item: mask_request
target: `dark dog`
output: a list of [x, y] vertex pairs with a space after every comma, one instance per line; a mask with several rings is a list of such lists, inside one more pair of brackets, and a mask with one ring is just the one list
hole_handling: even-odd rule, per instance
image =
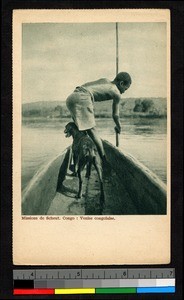
[[101, 160], [95, 145], [91, 138], [89, 137], [85, 131], [79, 131], [77, 127], [74, 122], [69, 122], [65, 127], [65, 128], [64, 132], [66, 137], [68, 137], [72, 136], [73, 138], [72, 150], [73, 154], [74, 169], [73, 176], [78, 175], [79, 181], [79, 190], [77, 196], [77, 198], [81, 198], [82, 194], [82, 178], [81, 173], [85, 166], [87, 166], [87, 169], [86, 176], [89, 180], [90, 176], [92, 163], [93, 164], [97, 172], [99, 178], [101, 190], [101, 200], [104, 199], [104, 195], [102, 177], [102, 167]]

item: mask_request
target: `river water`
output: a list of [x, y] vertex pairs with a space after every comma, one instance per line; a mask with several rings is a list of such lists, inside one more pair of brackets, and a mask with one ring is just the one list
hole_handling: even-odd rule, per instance
[[[122, 132], [119, 138], [119, 146], [122, 151], [128, 152], [155, 173], [162, 181], [166, 183], [167, 165], [167, 123], [166, 119], [133, 118], [132, 118], [125, 118], [121, 120], [122, 128]], [[38, 169], [43, 166], [53, 158], [64, 150], [68, 146], [72, 143], [72, 138], [65, 138], [64, 132], [64, 126], [71, 120], [65, 119], [59, 120], [61, 121], [51, 120], [42, 122], [37, 120], [33, 122], [29, 120], [23, 122], [22, 131], [22, 189], [24, 189]], [[115, 145], [114, 122], [110, 119], [97, 119], [96, 121], [98, 130], [100, 137], [110, 142]]]

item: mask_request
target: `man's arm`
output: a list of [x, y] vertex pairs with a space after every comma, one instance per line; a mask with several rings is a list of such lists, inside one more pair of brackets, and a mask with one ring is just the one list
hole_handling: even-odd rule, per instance
[[115, 123], [116, 124], [115, 129], [117, 133], [120, 133], [121, 131], [121, 127], [119, 119], [119, 103], [121, 99], [120, 97], [116, 97], [113, 99], [112, 108], [112, 116]]

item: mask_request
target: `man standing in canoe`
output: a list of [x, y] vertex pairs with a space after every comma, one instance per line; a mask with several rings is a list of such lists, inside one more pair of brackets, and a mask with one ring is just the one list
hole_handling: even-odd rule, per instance
[[115, 123], [115, 129], [117, 133], [121, 133], [121, 127], [119, 119], [119, 104], [121, 100], [121, 94], [125, 92], [130, 86], [132, 81], [130, 75], [125, 72], [119, 72], [113, 81], [103, 78], [96, 81], [86, 83], [76, 88], [72, 94], [67, 98], [66, 103], [68, 110], [69, 110], [74, 121], [80, 132], [81, 131], [87, 131], [88, 134], [94, 142], [98, 150], [100, 156], [103, 162], [105, 159], [105, 154], [102, 142], [100, 138], [97, 133], [95, 126], [96, 126], [93, 106], [95, 102], [113, 100], [112, 105], [112, 116]]

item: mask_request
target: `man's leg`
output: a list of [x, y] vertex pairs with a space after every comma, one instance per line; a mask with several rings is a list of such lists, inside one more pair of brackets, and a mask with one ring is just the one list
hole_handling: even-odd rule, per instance
[[104, 148], [102, 142], [102, 141], [98, 135], [98, 134], [95, 128], [90, 128], [92, 129], [88, 129], [87, 132], [88, 134], [91, 138], [95, 144], [99, 153], [100, 157], [102, 160], [103, 162], [105, 159], [105, 155]]

